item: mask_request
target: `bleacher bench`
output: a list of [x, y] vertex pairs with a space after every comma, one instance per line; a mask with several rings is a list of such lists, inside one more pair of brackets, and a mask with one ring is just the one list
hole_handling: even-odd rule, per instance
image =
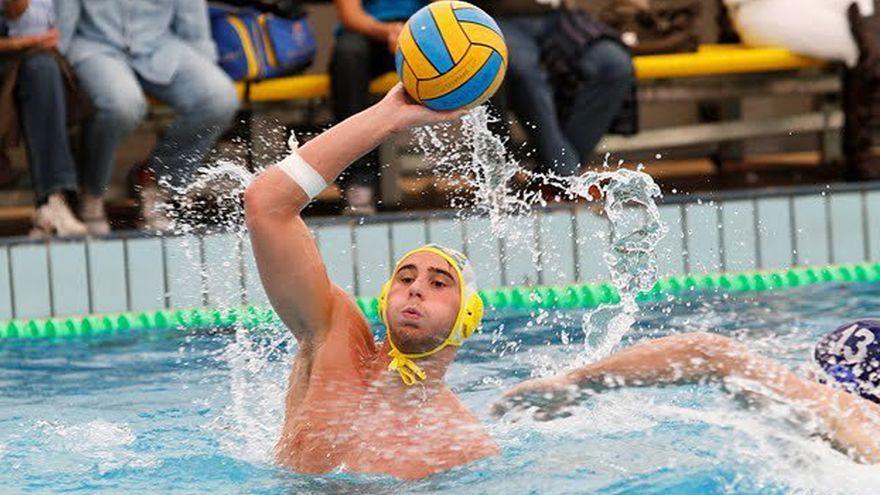
[[[702, 45], [697, 52], [676, 54], [639, 56], [633, 59], [637, 79], [642, 80], [664, 79], [754, 73], [774, 72], [821, 68], [825, 66], [824, 62], [794, 54], [782, 48], [751, 48], [738, 45]], [[239, 94], [244, 102], [253, 103], [311, 99], [328, 97], [330, 90], [329, 74], [310, 74], [276, 79], [253, 83], [237, 83]], [[371, 82], [370, 91], [379, 94], [386, 92], [398, 81], [395, 73], [387, 73]]]

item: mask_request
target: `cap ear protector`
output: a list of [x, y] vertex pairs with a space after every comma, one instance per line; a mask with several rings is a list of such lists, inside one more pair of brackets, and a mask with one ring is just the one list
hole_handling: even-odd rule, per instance
[[380, 294], [378, 298], [378, 312], [382, 323], [388, 328], [387, 313], [387, 299], [393, 280], [393, 278], [396, 274], [396, 270], [391, 279], [390, 279], [383, 284]]
[[484, 307], [483, 302], [480, 296], [476, 294], [471, 294], [468, 299], [465, 305], [459, 332], [463, 339], [468, 339], [475, 333], [482, 319], [484, 311]]

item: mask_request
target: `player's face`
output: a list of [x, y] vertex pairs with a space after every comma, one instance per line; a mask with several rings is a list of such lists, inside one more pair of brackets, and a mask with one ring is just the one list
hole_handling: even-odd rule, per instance
[[453, 267], [439, 255], [428, 252], [417, 252], [407, 258], [402, 262], [393, 279], [387, 298], [387, 318], [394, 342], [402, 352], [410, 354], [430, 351], [440, 345], [448, 335], [453, 326], [460, 307], [460, 284]]

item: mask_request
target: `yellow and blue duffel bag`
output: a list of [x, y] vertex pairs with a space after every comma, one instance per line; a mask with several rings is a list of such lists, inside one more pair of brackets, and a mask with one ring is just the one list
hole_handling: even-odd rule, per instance
[[212, 34], [218, 49], [220, 66], [236, 81], [254, 81], [290, 75], [309, 66], [314, 61], [317, 45], [313, 32], [304, 16], [297, 19], [288, 19], [249, 8], [237, 8], [220, 5], [210, 5], [210, 12]]

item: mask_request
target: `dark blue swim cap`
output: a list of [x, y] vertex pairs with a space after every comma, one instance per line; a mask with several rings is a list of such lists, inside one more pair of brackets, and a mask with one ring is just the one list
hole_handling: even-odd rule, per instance
[[880, 320], [860, 320], [842, 326], [822, 338], [817, 344], [814, 351], [814, 360], [825, 375], [819, 380], [858, 395], [874, 402], [880, 403]]

